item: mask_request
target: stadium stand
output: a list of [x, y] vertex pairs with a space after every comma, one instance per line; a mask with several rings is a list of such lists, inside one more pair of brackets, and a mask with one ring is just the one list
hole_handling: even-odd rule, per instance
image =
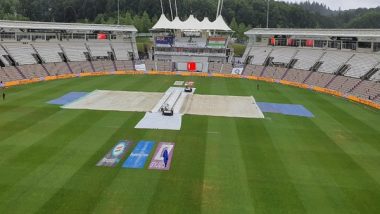
[[8, 76], [9, 81], [12, 81], [25, 79], [21, 74], [16, 68], [17, 67], [4, 67], [3, 70], [6, 75], [7, 76]]
[[0, 67], [0, 81], [4, 82], [4, 83], [12, 80], [10, 80], [10, 79], [3, 69]]
[[92, 67], [92, 66], [89, 61], [85, 61], [83, 62], [69, 62], [69, 64], [73, 72], [74, 73], [78, 74], [79, 73], [88, 72], [92, 72], [94, 71]]
[[152, 71], [157, 70], [156, 68], [156, 64], [155, 62], [150, 60], [146, 60], [145, 63], [147, 72], [148, 71]]
[[379, 83], [372, 81], [365, 80], [363, 81], [350, 93], [356, 96], [360, 97], [364, 99], [370, 99], [374, 98], [380, 94], [380, 83]]
[[68, 65], [64, 65], [67, 67], [65, 67], [61, 65], [63, 63], [60, 63], [60, 66], [59, 63], [49, 63], [44, 65], [47, 70], [48, 71], [50, 75], [56, 75], [65, 74], [69, 74], [70, 72], [70, 71], [67, 66]]
[[123, 62], [121, 61], [115, 61], [116, 70], [121, 71], [125, 71], [126, 70]]
[[136, 68], [134, 68], [134, 65], [133, 61], [123, 60], [125, 61], [122, 61], [124, 65], [126, 71], [132, 71]]
[[250, 56], [252, 56], [251, 64], [259, 65], [263, 65], [265, 61], [269, 55], [271, 53], [272, 49], [271, 47], [253, 47], [250, 52], [249, 55]]
[[162, 71], [172, 71], [172, 63], [169, 61], [158, 61], [156, 62], [157, 66], [157, 70]]
[[65, 43], [60, 43], [62, 48], [66, 54], [69, 60], [69, 61], [74, 62], [86, 61], [87, 60], [85, 55], [84, 53], [89, 51], [86, 48], [85, 44], [82, 42], [72, 42], [74, 43], [68, 42], [63, 42]]
[[374, 67], [378, 69], [378, 71], [369, 79], [375, 81], [379, 81], [380, 79], [380, 62], [379, 64]]
[[107, 42], [88, 42], [90, 43], [86, 43], [90, 51], [92, 57], [107, 57], [110, 55], [107, 53], [112, 52], [110, 44]]
[[298, 60], [297, 61], [294, 66], [294, 68], [299, 69], [306, 70], [310, 70], [315, 63], [320, 59], [323, 53], [321, 50], [316, 50], [300, 49], [294, 58]]
[[69, 62], [69, 66], [70, 66], [73, 72], [73, 73], [78, 74], [83, 72], [83, 70], [81, 64], [83, 63], [79, 62]]
[[284, 80], [296, 82], [303, 83], [308, 76], [309, 76], [311, 72], [309, 71], [302, 70], [296, 69], [290, 69], [287, 73], [285, 77], [283, 78]]
[[96, 72], [105, 71], [105, 70], [101, 61], [93, 61], [92, 64]]
[[206, 47], [207, 41], [207, 39], [199, 38], [193, 38], [189, 37], [191, 38], [176, 38], [175, 40], [175, 44], [173, 44], [177, 47]]
[[86, 72], [94, 72], [95, 70], [92, 63], [90, 61], [86, 61], [81, 63], [83, 71]]
[[9, 66], [10, 65], [7, 59], [3, 56], [8, 55], [1, 45], [0, 46], [0, 60], [5, 66]]
[[231, 74], [232, 72], [233, 67], [232, 64], [229, 64], [227, 63], [222, 65], [221, 73], [226, 74]]
[[347, 76], [359, 78], [363, 76], [368, 72], [375, 66], [380, 62], [380, 56], [377, 56], [373, 54], [370, 54], [356, 53], [353, 58], [348, 61], [347, 63], [350, 67], [348, 71], [344, 74]]
[[262, 74], [263, 77], [266, 77], [278, 80], [281, 80], [284, 75], [286, 74], [287, 70], [286, 68], [280, 67], [267, 67]]
[[36, 53], [32, 47], [28, 44], [16, 43], [4, 43], [3, 46], [6, 50], [14, 59], [18, 64], [19, 65], [25, 65], [36, 64], [37, 62], [33, 55], [33, 54], [37, 54]]
[[31, 45], [36, 49], [36, 50], [40, 56], [41, 56], [45, 63], [49, 63], [62, 62], [62, 60], [60, 56], [59, 55], [62, 51], [58, 44], [57, 43], [49, 42], [43, 42], [45, 43], [39, 42], [41, 43], [35, 43]]
[[[353, 95], [380, 103], [380, 83], [374, 81], [380, 80], [380, 55], [374, 53], [364, 52], [334, 50], [330, 49], [298, 47], [285, 47], [253, 46], [247, 49], [248, 63], [244, 68], [243, 75], [248, 76], [266, 77], [277, 80], [285, 80], [335, 90], [347, 95]], [[131, 71], [135, 69], [135, 64], [145, 64], [147, 70], [172, 71], [176, 64], [169, 60], [161, 60], [131, 61], [131, 55], [134, 51], [133, 43], [117, 41], [68, 41], [53, 40], [44, 42], [5, 42], [0, 45], [0, 58], [1, 62], [0, 73], [0, 81], [6, 82], [26, 79], [39, 78], [56, 75], [88, 72], [115, 71]], [[231, 74], [234, 65], [217, 61], [208, 62], [208, 73]], [[176, 42], [185, 42], [187, 46], [207, 46], [207, 40], [199, 38], [188, 40], [177, 38]], [[12, 60], [16, 61], [16, 66], [11, 66]], [[342, 65], [348, 65], [343, 69]], [[264, 63], [270, 66], [265, 67]]]
[[132, 50], [131, 45], [128, 43], [124, 43], [120, 42], [116, 43], [117, 42], [113, 42], [112, 41], [111, 46], [113, 49], [117, 60], [129, 60], [130, 58], [129, 54], [129, 50]]
[[311, 75], [303, 82], [305, 83], [312, 86], [325, 87], [335, 76], [331, 74], [318, 72], [312, 72]]
[[115, 71], [117, 70], [113, 61], [107, 61], [103, 60], [102, 62], [101, 60], [102, 66], [103, 64], [104, 71]]
[[336, 72], [339, 68], [341, 66], [347, 62], [353, 55], [353, 53], [349, 52], [328, 51], [327, 51], [323, 56], [320, 61], [323, 62], [323, 63], [318, 71], [331, 74]]
[[251, 76], [261, 76], [261, 74], [264, 68], [264, 66], [258, 65], [247, 65], [245, 71], [244, 70], [244, 75]]
[[279, 80], [281, 80], [286, 74], [288, 70], [287, 68], [280, 67], [279, 66], [274, 74], [273, 78]]
[[274, 48], [270, 55], [270, 57], [274, 57], [273, 58], [272, 62], [275, 63], [288, 64], [297, 52], [297, 49], [293, 48]]
[[343, 93], [347, 93], [353, 89], [361, 80], [359, 79], [349, 77], [341, 76], [336, 76], [330, 83], [327, 87], [327, 88], [338, 91]]
[[222, 65], [222, 63], [210, 62], [209, 65], [209, 72], [212, 73], [221, 73]]
[[273, 78], [274, 74], [275, 73], [277, 68], [275, 67], [266, 67], [264, 70], [264, 71], [261, 76], [271, 78]]

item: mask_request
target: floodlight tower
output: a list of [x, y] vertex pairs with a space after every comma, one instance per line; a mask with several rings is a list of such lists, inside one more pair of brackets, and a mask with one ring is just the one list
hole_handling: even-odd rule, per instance
[[171, 20], [173, 20], [173, 12], [171, 2], [171, 0], [169, 0], [169, 3], [171, 15]]

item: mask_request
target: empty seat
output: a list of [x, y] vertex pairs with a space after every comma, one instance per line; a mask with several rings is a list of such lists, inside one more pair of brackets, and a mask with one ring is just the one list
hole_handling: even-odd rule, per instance
[[10, 65], [6, 59], [5, 59], [4, 55], [8, 55], [2, 47], [0, 45], [0, 58], [1, 62], [3, 62], [5, 66], [9, 66]]
[[76, 42], [73, 43], [69, 42], [71, 43], [64, 42], [66, 43], [61, 43], [63, 49], [69, 61], [75, 62], [82, 61], [86, 61], [86, 57], [84, 53], [84, 52], [88, 52], [88, 51], [85, 46], [84, 43]]
[[379, 71], [378, 71], [372, 76], [371, 76], [370, 80], [379, 81], [380, 79], [380, 65], [379, 63], [375, 68], [378, 68], [379, 70]]
[[310, 75], [311, 71], [295, 69], [290, 69], [287, 73], [285, 77], [282, 79], [293, 82], [303, 83], [308, 76]]
[[25, 77], [29, 79], [40, 77], [42, 77], [40, 73], [41, 72], [36, 72], [36, 69], [32, 66], [34, 65], [24, 65], [22, 66], [17, 66], [18, 68]]
[[252, 57], [251, 64], [259, 65], [263, 65], [265, 61], [270, 53], [272, 49], [271, 47], [252, 47], [252, 48], [248, 56], [250, 56]]
[[156, 70], [156, 66], [155, 62], [150, 60], [146, 60], [145, 63], [147, 72], [148, 71], [152, 71]]
[[209, 68], [208, 68], [210, 73], [220, 73], [222, 68], [222, 63], [212, 62], [209, 63]]
[[262, 75], [264, 77], [273, 78], [274, 74], [275, 73], [277, 68], [275, 67], [266, 67]]
[[322, 56], [323, 52], [322, 50], [315, 50], [301, 49], [296, 55], [294, 58], [297, 59], [297, 62], [295, 63], [294, 68], [297, 69], [310, 70], [310, 69], [318, 60], [321, 56]]
[[102, 61], [103, 67], [105, 72], [106, 71], [115, 71], [115, 67], [113, 61]]
[[128, 42], [118, 43], [115, 42], [111, 44], [113, 48], [117, 60], [128, 60], [130, 59], [129, 52], [133, 52], [132, 45], [127, 43]]
[[355, 56], [346, 63], [350, 65], [349, 71], [348, 69], [344, 76], [356, 77], [354, 78], [359, 78], [363, 76], [367, 73], [376, 65], [380, 62], [380, 56], [379, 56], [372, 54], [364, 54], [358, 53], [354, 55]]
[[158, 71], [172, 71], [172, 63], [168, 61], [158, 61], [156, 62]]
[[46, 63], [57, 62], [62, 62], [62, 60], [58, 53], [63, 52], [57, 43], [49, 42], [46, 42], [42, 43], [34, 43], [33, 45], [39, 54], [43, 59]]
[[279, 63], [288, 64], [296, 53], [297, 51], [297, 49], [293, 48], [276, 48], [271, 52], [270, 57], [274, 57], [273, 58], [272, 62], [277, 63]]
[[227, 64], [223, 64], [222, 68], [221, 73], [226, 74], [231, 74], [233, 69], [233, 68], [232, 64], [231, 64], [225, 63]]
[[6, 72], [6, 76], [8, 76], [9, 81], [21, 80], [24, 79], [23, 77], [15, 67], [4, 67], [3, 70], [5, 74]]
[[365, 81], [360, 82], [360, 84], [350, 93], [358, 97], [365, 99], [373, 98], [380, 94], [380, 83], [377, 83], [373, 81], [363, 80]]
[[316, 72], [312, 72], [312, 74], [306, 79], [305, 83], [312, 86], [324, 87], [336, 76], [331, 74], [326, 73]]
[[343, 93], [347, 93], [353, 89], [361, 80], [359, 79], [349, 77], [341, 76], [337, 76], [328, 86], [329, 89], [335, 90]]
[[107, 57], [109, 56], [108, 52], [112, 52], [110, 44], [107, 42], [92, 42], [87, 44], [90, 50], [91, 54], [91, 56], [96, 57]]
[[124, 68], [125, 66], [126, 71], [133, 71], [134, 70], [134, 66], [133, 62], [128, 60], [125, 60], [121, 62], [125, 63], [124, 64]]
[[[55, 75], [70, 74], [72, 73], [70, 69], [66, 63], [65, 62], [62, 62], [58, 63], [49, 63], [44, 65], [47, 71], [48, 71], [50, 75]], [[80, 73], [79, 71], [78, 73]]]
[[92, 61], [92, 64], [96, 72], [104, 71], [105, 70], [101, 61]]
[[11, 81], [11, 80], [3, 69], [0, 67], [0, 81], [4, 83], [10, 81]]
[[8, 52], [19, 65], [23, 65], [36, 64], [37, 62], [35, 58], [34, 58], [32, 54], [35, 54], [35, 52], [32, 47], [28, 44], [16, 43], [6, 43], [2, 45], [7, 49]]
[[338, 51], [327, 51], [325, 55], [322, 57], [320, 61], [324, 62], [323, 63], [319, 69], [318, 71], [320, 72], [329, 73], [331, 74], [336, 72], [340, 66], [341, 66], [349, 60], [353, 55], [353, 53]]
[[264, 66], [258, 65], [247, 65], [244, 72], [244, 75], [251, 76], [260, 76], [264, 68]]

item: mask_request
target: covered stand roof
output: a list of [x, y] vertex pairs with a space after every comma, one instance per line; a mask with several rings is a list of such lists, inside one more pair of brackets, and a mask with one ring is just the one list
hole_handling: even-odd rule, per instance
[[254, 28], [244, 33], [247, 35], [282, 35], [305, 36], [331, 36], [342, 37], [340, 36], [349, 37], [380, 37], [380, 29], [294, 29], [268, 28], [270, 29], [262, 28]]
[[124, 25], [115, 25], [93, 24], [71, 23], [61, 23], [41, 22], [19, 21], [0, 20], [0, 28], [17, 29], [33, 29], [42, 30], [40, 29], [47, 30], [66, 30], [89, 31], [104, 31], [125, 32], [137, 32], [137, 30], [134, 26]]
[[215, 21], [211, 22], [206, 16], [202, 21], [200, 21], [192, 15], [190, 15], [188, 19], [184, 21], [181, 21], [178, 16], [172, 21], [168, 20], [164, 14], [163, 13], [157, 23], [153, 26], [152, 30], [163, 30], [167, 29], [180, 30], [207, 30], [228, 31], [232, 31], [231, 29], [226, 23], [221, 15], [217, 17]]

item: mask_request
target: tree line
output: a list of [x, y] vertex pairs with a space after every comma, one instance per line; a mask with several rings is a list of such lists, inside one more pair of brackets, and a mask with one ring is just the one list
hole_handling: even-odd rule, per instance
[[[102, 23], [117, 24], [117, 0], [0, 0], [0, 19], [44, 21], [69, 22]], [[333, 11], [324, 5], [316, 3], [308, 2], [300, 4], [281, 2], [270, 0], [270, 6], [269, 27], [294, 28], [380, 28], [380, 8], [370, 9], [362, 9], [343, 11]], [[252, 27], [266, 27], [266, 16], [267, 0], [225, 0], [222, 14], [228, 23], [240, 38], [243, 36], [243, 32]], [[140, 32], [148, 32], [161, 14], [160, 0], [120, 0], [121, 24], [134, 24]], [[207, 16], [211, 20], [215, 19], [217, 3], [217, 0], [177, 0], [179, 16], [182, 20], [186, 19], [189, 14], [193, 14], [200, 19]], [[163, 0], [166, 16], [171, 17], [170, 13], [168, 0]]]

